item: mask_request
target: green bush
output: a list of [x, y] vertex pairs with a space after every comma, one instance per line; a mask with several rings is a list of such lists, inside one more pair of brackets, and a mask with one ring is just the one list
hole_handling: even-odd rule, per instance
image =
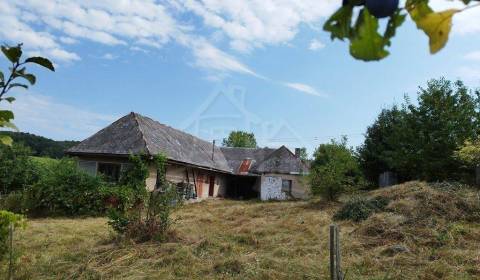
[[[145, 184], [145, 180], [148, 175], [148, 170], [144, 161], [138, 156], [131, 157], [131, 163], [130, 167], [121, 177], [120, 183], [124, 185], [117, 190], [114, 195], [117, 198], [123, 195], [125, 199], [123, 204], [119, 208], [119, 204], [111, 208], [108, 212], [109, 221], [108, 224], [119, 234], [135, 241], [142, 242], [151, 240], [162, 241], [166, 240], [169, 229], [174, 222], [171, 216], [172, 211], [182, 204], [182, 195], [179, 194], [175, 185], [168, 183], [165, 178], [165, 168], [166, 160], [165, 156], [159, 155], [154, 158], [157, 168], [157, 174], [158, 174], [156, 190], [148, 195]], [[133, 192], [131, 193], [125, 193], [121, 190], [125, 187]], [[106, 193], [112, 194], [109, 189]]]
[[23, 191], [14, 191], [16, 192], [11, 192], [7, 195], [1, 199], [0, 208], [9, 211], [16, 213], [21, 214], [25, 212], [25, 208], [24, 195]]
[[370, 215], [376, 212], [380, 212], [384, 210], [390, 201], [384, 197], [378, 197], [370, 199], [366, 199], [361, 197], [357, 197], [352, 199], [345, 203], [341, 209], [334, 215], [334, 220], [351, 220], [357, 222], [367, 219]]
[[21, 215], [15, 214], [8, 211], [2, 210], [0, 210], [0, 262], [2, 259], [8, 251], [8, 247], [7, 243], [9, 236], [9, 227], [12, 223], [14, 227], [21, 227], [25, 226], [25, 221], [23, 216]]
[[347, 139], [343, 137], [340, 142], [333, 140], [327, 144], [321, 144], [316, 150], [314, 154], [314, 159], [310, 173], [309, 180], [312, 194], [321, 196], [328, 201], [337, 200], [339, 196], [347, 190], [358, 187], [363, 184], [363, 178], [361, 174], [357, 160], [354, 155], [352, 149], [347, 147]]
[[37, 182], [25, 192], [25, 206], [28, 213], [35, 215], [93, 215], [98, 214], [104, 208], [102, 199], [99, 194], [100, 187], [104, 184], [101, 178], [91, 176], [81, 171], [77, 168], [77, 164], [74, 160], [65, 158], [55, 163], [45, 167], [44, 171]]
[[[168, 236], [168, 232], [174, 222], [171, 216], [172, 211], [182, 205], [182, 201], [181, 196], [177, 193], [177, 189], [175, 185], [167, 183], [167, 186], [164, 186], [162, 190], [151, 192], [148, 200], [147, 200], [145, 209], [139, 209], [130, 213], [130, 219], [127, 224], [124, 232], [126, 236], [139, 242], [143, 242], [152, 240], [164, 242]], [[118, 221], [123, 222], [120, 218]]]
[[31, 185], [38, 180], [38, 172], [35, 166], [31, 161], [29, 156], [30, 154], [30, 150], [20, 144], [15, 143], [11, 146], [12, 147], [0, 144], [0, 194], [7, 194], [13, 191], [21, 191]]

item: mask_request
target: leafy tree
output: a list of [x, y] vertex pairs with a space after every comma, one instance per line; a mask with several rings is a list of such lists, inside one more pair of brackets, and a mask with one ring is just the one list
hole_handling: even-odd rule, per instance
[[302, 147], [301, 149], [300, 147], [300, 152], [299, 157], [303, 162], [304, 160], [304, 162], [308, 160], [308, 155], [306, 147]]
[[470, 90], [460, 81], [453, 83], [443, 78], [429, 81], [426, 88], [420, 88], [418, 95], [418, 105], [413, 104], [406, 98], [404, 103], [400, 109], [396, 106], [382, 112], [372, 126], [367, 129], [365, 141], [358, 151], [362, 168], [369, 179], [375, 183], [380, 172], [387, 171], [395, 171], [401, 180], [420, 179], [429, 181], [446, 180], [458, 180], [464, 177], [462, 165], [455, 156], [455, 150], [469, 139], [476, 139], [480, 131], [480, 100], [478, 91], [474, 92]]
[[469, 166], [472, 167], [480, 165], [480, 140], [470, 141], [472, 140], [467, 140], [463, 146], [457, 151], [455, 153], [456, 156], [463, 162]]
[[309, 178], [311, 189], [313, 195], [319, 195], [328, 200], [335, 200], [349, 187], [353, 186], [360, 181], [361, 176], [356, 158], [355, 158], [352, 150], [347, 147], [347, 140], [345, 136], [340, 142], [333, 140], [327, 144], [322, 144], [316, 149], [310, 172]]
[[[12, 88], [20, 87], [23, 88], [28, 89], [28, 85], [18, 82], [18, 78], [26, 80], [30, 85], [34, 85], [36, 81], [36, 77], [32, 74], [26, 72], [26, 65], [33, 63], [44, 67], [54, 72], [54, 66], [48, 59], [41, 57], [30, 57], [22, 61], [21, 59], [22, 55], [22, 44], [18, 44], [18, 46], [12, 47], [5, 45], [0, 47], [1, 51], [11, 64], [8, 77], [7, 78], [1, 70], [0, 73], [0, 102], [5, 101], [11, 103], [15, 101], [15, 98], [11, 96], [7, 96]], [[12, 111], [6, 110], [0, 110], [0, 128], [8, 128], [16, 130], [18, 129], [12, 122], [14, 115]], [[6, 135], [0, 135], [0, 143], [8, 145], [12, 145], [12, 139]]]
[[255, 148], [257, 147], [257, 143], [254, 135], [255, 134], [242, 131], [233, 131], [229, 134], [228, 138], [224, 138], [223, 141], [223, 146], [230, 147], [240, 147], [251, 148]]
[[[418, 28], [423, 31], [429, 38], [430, 52], [433, 54], [442, 49], [447, 43], [452, 24], [452, 17], [456, 14], [468, 9], [480, 5], [468, 5], [475, 0], [454, 0], [461, 1], [466, 5], [463, 9], [450, 9], [436, 13], [429, 5], [430, 0], [406, 0], [404, 6], [400, 7], [399, 0], [343, 0], [342, 6], [328, 19], [324, 25], [324, 30], [331, 33], [331, 40], [338, 39], [342, 40], [347, 39], [350, 41], [350, 53], [354, 58], [366, 61], [381, 60], [389, 55], [387, 48], [391, 46], [391, 39], [396, 35], [396, 29], [404, 23], [408, 14]], [[384, 32], [379, 32], [379, 19], [388, 18]], [[355, 23], [352, 22], [356, 15], [354, 8], [359, 5], [361, 8]]]

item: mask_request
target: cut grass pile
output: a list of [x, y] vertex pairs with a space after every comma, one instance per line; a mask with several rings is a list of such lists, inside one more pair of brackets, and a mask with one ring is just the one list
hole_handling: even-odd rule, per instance
[[[16, 277], [20, 279], [328, 279], [328, 227], [341, 204], [316, 201], [304, 202], [265, 202], [218, 200], [210, 200], [187, 205], [176, 214], [179, 219], [169, 241], [163, 244], [153, 243], [133, 244], [123, 241], [116, 241], [103, 218], [71, 219], [46, 219], [30, 220], [26, 229], [17, 233], [15, 242], [21, 255], [18, 261]], [[377, 212], [362, 222], [340, 221], [343, 268], [347, 273], [347, 279], [480, 279], [480, 219], [478, 191], [464, 189], [458, 191], [418, 182], [413, 182], [367, 193], [369, 197], [387, 197], [390, 202], [383, 212]]]

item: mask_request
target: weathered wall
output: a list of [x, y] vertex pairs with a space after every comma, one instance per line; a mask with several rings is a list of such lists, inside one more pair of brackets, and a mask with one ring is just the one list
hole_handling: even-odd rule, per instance
[[[226, 175], [221, 173], [196, 168], [188, 167], [178, 164], [168, 164], [166, 172], [166, 180], [175, 183], [184, 182], [194, 184], [196, 187], [197, 198], [205, 198], [209, 197], [209, 189], [211, 176], [214, 176], [214, 188], [213, 197], [224, 197], [226, 194]], [[96, 175], [96, 170], [98, 162], [115, 163], [123, 164], [122, 166], [128, 163], [128, 159], [124, 158], [106, 157], [86, 157], [82, 156], [78, 157], [79, 163], [79, 167], [86, 171], [92, 175]], [[155, 164], [149, 164], [149, 175], [146, 181], [146, 186], [149, 191], [154, 191], [157, 180], [157, 172]]]
[[146, 187], [148, 191], [152, 191], [156, 189], [155, 188], [157, 180], [157, 169], [155, 165], [154, 164], [150, 164], [148, 168], [149, 175], [147, 179], [146, 180]]
[[282, 177], [278, 176], [270, 175], [268, 176], [262, 176], [261, 180], [262, 179], [260, 195], [261, 200], [283, 200], [287, 199], [286, 193], [282, 192]]
[[260, 195], [262, 200], [267, 200], [271, 199], [280, 200], [284, 200], [289, 198], [282, 190], [282, 180], [292, 180], [292, 185], [291, 194], [293, 198], [301, 199], [305, 199], [309, 197], [310, 193], [308, 187], [304, 181], [304, 176], [299, 175], [281, 174], [265, 174], [261, 176], [260, 191]]

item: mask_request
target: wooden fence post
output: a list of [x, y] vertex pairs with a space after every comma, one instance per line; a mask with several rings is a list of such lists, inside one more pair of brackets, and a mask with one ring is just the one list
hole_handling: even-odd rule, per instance
[[13, 279], [13, 227], [14, 229], [13, 223], [10, 223], [9, 228], [9, 266], [8, 279], [11, 280]]
[[330, 276], [331, 280], [343, 280], [344, 278], [341, 268], [341, 257], [340, 246], [339, 229], [337, 225], [333, 224], [331, 225], [330, 226]]
[[335, 225], [330, 225], [330, 269], [330, 279], [332, 280], [336, 280], [336, 275], [335, 256]]

